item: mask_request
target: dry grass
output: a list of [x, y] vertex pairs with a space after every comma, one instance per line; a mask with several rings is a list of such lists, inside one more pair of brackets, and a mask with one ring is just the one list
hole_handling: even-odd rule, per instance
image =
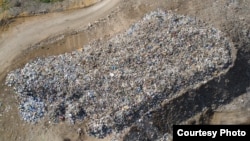
[[9, 4], [8, 6], [9, 2], [6, 0], [0, 0], [0, 11], [1, 9], [0, 13], [1, 11], [5, 11], [5, 10], [9, 9]]
[[0, 0], [0, 6], [4, 5], [3, 4], [3, 0]]

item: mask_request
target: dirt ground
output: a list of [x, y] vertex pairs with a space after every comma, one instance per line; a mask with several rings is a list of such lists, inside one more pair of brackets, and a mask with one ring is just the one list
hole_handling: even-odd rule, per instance
[[[195, 0], [154, 0], [139, 0], [135, 1], [131, 0], [120, 0], [114, 1], [108, 0], [104, 1], [102, 5], [90, 7], [86, 10], [82, 9], [60, 13], [55, 13], [44, 15], [40, 17], [30, 17], [17, 19], [7, 27], [10, 27], [0, 33], [0, 72], [1, 76], [0, 97], [0, 140], [7, 141], [74, 141], [78, 140], [91, 141], [99, 140], [84, 134], [85, 123], [79, 123], [72, 125], [63, 122], [55, 125], [46, 120], [34, 125], [28, 124], [21, 120], [18, 114], [18, 100], [15, 96], [13, 91], [4, 86], [4, 78], [9, 71], [15, 68], [22, 66], [31, 59], [41, 56], [55, 55], [81, 48], [84, 44], [88, 44], [92, 39], [103, 38], [108, 38], [128, 28], [131, 24], [139, 19], [147, 12], [160, 8], [167, 10], [171, 10], [177, 13], [187, 15], [201, 19], [226, 33], [234, 42], [241, 60], [242, 59], [249, 64], [240, 64], [245, 67], [243, 72], [246, 73], [246, 79], [239, 80], [235, 80], [235, 83], [240, 83], [240, 81], [245, 81], [246, 88], [240, 88], [246, 91], [239, 91], [239, 96], [229, 103], [221, 106], [209, 116], [205, 113], [206, 119], [203, 114], [191, 117], [190, 121], [199, 120], [203, 118], [207, 120], [202, 123], [219, 124], [250, 124], [250, 93], [247, 88], [250, 86], [250, 70], [248, 66], [250, 63], [250, 24], [250, 0], [209, 0], [205, 1]], [[36, 48], [29, 49], [27, 48], [47, 38], [59, 34], [65, 35], [62, 39], [50, 43], [37, 45]], [[83, 30], [90, 22], [94, 27]], [[77, 130], [82, 129], [83, 134], [79, 135]], [[103, 141], [111, 140], [111, 137], [106, 137]], [[106, 18], [106, 20], [97, 20], [101, 18]], [[78, 14], [86, 12], [81, 16]], [[44, 24], [36, 24], [41, 22]]]
[[95, 4], [96, 3], [100, 2], [100, 0], [0, 0], [0, 19], [4, 19], [7, 23], [3, 22], [2, 24], [0, 21], [0, 25], [5, 25], [8, 23], [7, 21], [13, 18], [22, 17], [26, 17], [30, 16], [41, 15], [53, 12], [59, 12], [86, 7], [88, 7]]

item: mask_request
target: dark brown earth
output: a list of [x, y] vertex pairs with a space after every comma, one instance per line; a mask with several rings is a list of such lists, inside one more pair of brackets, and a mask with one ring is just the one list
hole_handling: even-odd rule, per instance
[[[115, 10], [107, 15], [111, 15], [108, 20], [100, 20], [94, 24], [93, 28], [86, 30], [75, 30], [65, 33], [65, 38], [53, 43], [49, 43], [45, 42], [31, 49], [25, 50], [10, 63], [10, 67], [1, 74], [1, 83], [4, 84], [4, 77], [9, 70], [22, 66], [29, 60], [39, 56], [55, 55], [81, 48], [84, 44], [88, 44], [92, 39], [103, 38], [108, 38], [113, 35], [123, 31], [133, 23], [141, 18], [147, 12], [160, 8], [167, 10], [171, 10], [177, 13], [201, 19], [222, 31], [233, 41], [238, 52], [234, 65], [226, 74], [212, 80], [196, 89], [191, 89], [184, 92], [178, 97], [162, 104], [161, 108], [157, 109], [150, 114], [153, 116], [144, 118], [142, 124], [133, 124], [131, 128], [124, 131], [124, 140], [135, 139], [144, 140], [146, 139], [155, 140], [145, 135], [150, 134], [143, 129], [149, 128], [154, 130], [148, 130], [152, 134], [156, 134], [160, 136], [170, 131], [172, 124], [250, 124], [250, 58], [250, 4], [250, 0], [229, 1], [219, 0], [209, 0], [205, 1], [195, 0], [167, 0], [163, 1], [139, 0], [136, 1], [128, 0], [120, 2]], [[98, 140], [86, 135], [78, 136], [77, 130], [85, 127], [84, 123], [73, 125], [69, 125], [63, 122], [56, 125], [50, 124], [45, 120], [39, 124], [33, 125], [26, 123], [19, 118], [17, 106], [18, 102], [13, 91], [1, 84], [0, 101], [0, 140], [17, 141], [22, 140], [33, 141], [46, 140], [61, 141], [82, 139], [83, 140]], [[21, 21], [29, 23], [30, 18], [16, 20], [9, 28], [17, 28]], [[117, 135], [112, 135], [103, 140], [111, 140], [112, 137]], [[145, 123], [151, 123], [150, 125]], [[78, 39], [83, 38], [83, 40]]]

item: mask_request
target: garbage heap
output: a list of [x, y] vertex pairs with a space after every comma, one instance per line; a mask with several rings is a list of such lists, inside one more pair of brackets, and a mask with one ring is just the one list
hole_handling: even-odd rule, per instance
[[192, 87], [198, 84], [203, 83], [216, 76], [228, 68], [233, 64], [232, 53], [232, 45], [222, 32], [212, 27], [201, 21], [191, 17], [180, 15], [166, 11], [158, 10], [147, 14], [139, 21], [133, 25], [126, 31], [111, 38], [107, 41], [101, 40], [97, 40], [78, 50], [60, 55], [43, 58], [38, 58], [29, 62], [22, 68], [13, 71], [9, 73], [6, 80], [6, 84], [14, 88], [20, 100], [20, 104], [19, 108], [21, 117], [26, 121], [34, 123], [46, 116], [52, 121], [57, 122], [63, 119], [72, 123], [86, 119], [88, 122], [88, 127], [87, 131], [92, 135], [101, 138], [114, 131], [119, 131], [130, 125], [141, 117], [151, 109], [158, 107], [161, 102], [165, 99], [169, 99], [185, 88]]

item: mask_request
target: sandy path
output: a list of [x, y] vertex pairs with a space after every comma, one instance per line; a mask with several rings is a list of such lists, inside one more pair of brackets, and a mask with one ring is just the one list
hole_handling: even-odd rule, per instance
[[0, 34], [0, 74], [3, 74], [10, 65], [12, 61], [26, 49], [32, 45], [50, 36], [54, 35], [70, 30], [77, 28], [77, 27], [86, 25], [91, 22], [99, 18], [104, 16], [114, 8], [118, 4], [120, 0], [105, 0], [95, 5], [90, 7], [69, 12], [61, 13], [55, 13], [32, 18], [32, 20], [27, 20], [21, 24], [14, 27], [9, 31]]

